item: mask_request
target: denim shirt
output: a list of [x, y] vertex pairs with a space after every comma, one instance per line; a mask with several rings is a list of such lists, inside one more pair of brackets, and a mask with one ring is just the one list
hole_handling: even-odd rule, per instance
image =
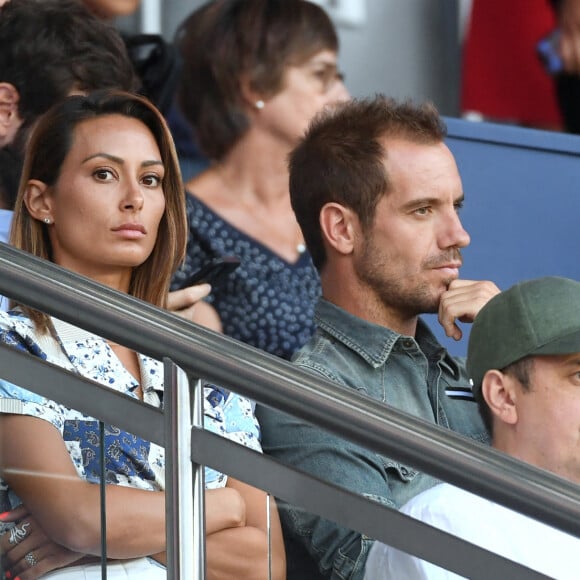
[[[376, 325], [354, 316], [321, 298], [317, 305], [315, 317], [317, 328], [315, 335], [294, 357], [295, 363], [343, 386], [355, 389], [375, 399], [438, 425], [454, 430], [480, 442], [490, 442], [472, 395], [463, 361], [452, 358], [439, 343], [423, 321], [419, 320], [415, 337], [400, 335], [383, 326]], [[286, 463], [397, 509], [414, 496], [438, 483], [435, 478], [354, 444], [288, 415], [260, 406], [256, 410], [261, 427], [263, 450]], [[293, 506], [280, 502], [279, 506], [287, 552], [288, 580], [298, 580], [322, 578], [362, 580], [367, 555], [373, 541], [365, 536]]]

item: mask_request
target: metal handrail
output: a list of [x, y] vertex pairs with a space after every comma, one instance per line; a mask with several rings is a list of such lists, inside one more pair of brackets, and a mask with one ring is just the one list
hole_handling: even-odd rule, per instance
[[[370, 501], [362, 496], [297, 471], [274, 460], [198, 428], [193, 430], [191, 437], [191, 460], [199, 465], [207, 465], [258, 488], [265, 489], [282, 499], [398, 548], [475, 579], [479, 578], [477, 571], [485, 570], [486, 577], [508, 577], [514, 580], [528, 580], [542, 576], [478, 547], [413, 519], [390, 508]], [[169, 400], [164, 412], [140, 403], [134, 399], [25, 353], [0, 344], [0, 368], [5, 379], [99, 419], [116, 425], [129, 432], [148, 438], [147, 430], [151, 430], [151, 440], [167, 449], [166, 461], [171, 462], [171, 456], [184, 459], [178, 443], [182, 443], [183, 429], [170, 420], [176, 416], [174, 403], [178, 398], [177, 368], [172, 364], [166, 368], [173, 375], [167, 382], [165, 395]], [[176, 481], [180, 465], [167, 465], [167, 472], [175, 475], [167, 479], [168, 531], [168, 577], [177, 580], [181, 577], [203, 579], [203, 508], [199, 505], [203, 498], [203, 485], [197, 487], [194, 496], [193, 522], [186, 522], [181, 518], [190, 503], [179, 504], [180, 490], [193, 482]], [[195, 524], [193, 547], [197, 552], [193, 570], [182, 566], [179, 553], [193, 550], [183, 547], [192, 545], [191, 534], [180, 523]], [[344, 513], [344, 506], [349, 506], [349, 513]], [[198, 411], [197, 424], [201, 424]], [[175, 546], [176, 537], [181, 543]]]
[[158, 359], [169, 353], [174, 361], [189, 373], [209, 379], [259, 402], [300, 417], [376, 451], [407, 463], [423, 471], [574, 534], [580, 536], [580, 503], [578, 486], [442, 429], [399, 411], [375, 403], [357, 393], [316, 377], [272, 356], [192, 324], [173, 315], [8, 246], [0, 245], [0, 292], [11, 297], [18, 295], [22, 301], [102, 336], [125, 344], [138, 351]]
[[[191, 437], [191, 460], [199, 465], [207, 465], [258, 488], [267, 490], [279, 498], [393, 546], [473, 579], [493, 577], [508, 577], [514, 580], [532, 580], [544, 576], [414, 519], [391, 508], [371, 501], [360, 495], [296, 470], [277, 461], [199, 428], [194, 428]], [[84, 413], [150, 440], [167, 449], [166, 461], [171, 461], [172, 453], [178, 461], [184, 457], [177, 444], [182, 441], [183, 429], [174, 424], [167, 428], [171, 415], [176, 418], [174, 402], [180, 397], [173, 391], [180, 384], [176, 379], [178, 370], [172, 363], [166, 368], [173, 376], [167, 383], [165, 396], [170, 399], [164, 413], [135, 399], [65, 370], [60, 367], [0, 344], [0, 368], [5, 379]], [[194, 496], [193, 522], [184, 522], [183, 515], [189, 503], [179, 504], [178, 496], [191, 481], [172, 482], [168, 477], [166, 502], [168, 507], [168, 577], [174, 580], [185, 577], [197, 580], [204, 578], [203, 544], [203, 485], [196, 487]], [[182, 528], [180, 523], [194, 524], [194, 569], [183, 567], [179, 552], [191, 551], [192, 540], [190, 531]], [[168, 465], [167, 470], [176, 476], [180, 470], [179, 465]], [[202, 424], [198, 411], [197, 423]], [[178, 537], [181, 544], [175, 546]], [[343, 507], [350, 506], [347, 513]]]

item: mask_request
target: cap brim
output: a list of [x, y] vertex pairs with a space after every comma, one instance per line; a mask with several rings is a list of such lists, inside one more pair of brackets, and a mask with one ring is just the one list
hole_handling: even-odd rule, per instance
[[580, 353], [580, 330], [576, 331], [563, 337], [561, 337], [542, 346], [529, 355], [562, 355], [567, 354]]

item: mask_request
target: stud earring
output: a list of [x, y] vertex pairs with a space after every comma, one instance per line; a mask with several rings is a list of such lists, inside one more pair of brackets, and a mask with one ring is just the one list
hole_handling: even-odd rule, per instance
[[263, 100], [257, 100], [255, 103], [255, 105], [256, 109], [260, 110], [264, 108], [265, 104]]
[[45, 217], [43, 220], [44, 223], [48, 225], [49, 225], [53, 222], [52, 221], [49, 217]]

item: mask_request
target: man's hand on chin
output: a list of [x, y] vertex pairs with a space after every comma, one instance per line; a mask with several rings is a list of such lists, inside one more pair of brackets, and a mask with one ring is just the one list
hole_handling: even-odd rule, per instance
[[446, 335], [458, 341], [462, 338], [462, 332], [456, 321], [471, 323], [482, 307], [501, 290], [491, 281], [479, 281], [456, 279], [451, 282], [441, 297], [438, 314], [438, 318], [445, 331]]

